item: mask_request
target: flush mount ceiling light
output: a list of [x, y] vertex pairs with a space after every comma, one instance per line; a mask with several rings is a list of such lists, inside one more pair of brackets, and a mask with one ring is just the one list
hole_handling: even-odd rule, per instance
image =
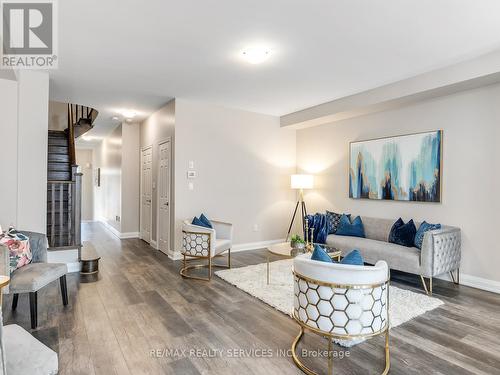
[[266, 47], [249, 47], [242, 51], [242, 57], [249, 63], [254, 64], [258, 64], [262, 63], [268, 59], [270, 57], [271, 53], [271, 49]]
[[113, 115], [112, 120], [117, 121], [119, 120], [119, 117], [118, 116], [114, 116]]
[[131, 110], [122, 110], [121, 113], [125, 118], [130, 118], [130, 119], [135, 117], [137, 113], [135, 111]]

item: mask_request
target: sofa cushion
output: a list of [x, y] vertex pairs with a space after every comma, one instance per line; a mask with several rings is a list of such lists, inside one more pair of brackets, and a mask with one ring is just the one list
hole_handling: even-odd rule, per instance
[[67, 265], [62, 263], [31, 263], [17, 270], [11, 274], [11, 278], [9, 292], [12, 293], [25, 293], [37, 291], [51, 282], [68, 273]]
[[420, 251], [416, 248], [412, 248], [386, 242], [363, 238], [339, 236], [340, 235], [329, 235], [326, 240], [326, 244], [340, 250], [343, 254], [347, 254], [353, 249], [358, 249], [366, 263], [373, 264], [380, 260], [386, 261], [391, 269], [412, 273], [420, 273]]
[[389, 235], [388, 242], [408, 247], [413, 247], [415, 242], [416, 228], [412, 219], [405, 224], [404, 222], [400, 217], [393, 225]]
[[225, 239], [216, 239], [215, 244], [215, 255], [219, 254], [231, 248], [231, 240]]
[[351, 222], [348, 216], [344, 214], [341, 218], [339, 226], [336, 233], [337, 235], [346, 236], [361, 237], [365, 237], [365, 234], [362, 219], [358, 216]]

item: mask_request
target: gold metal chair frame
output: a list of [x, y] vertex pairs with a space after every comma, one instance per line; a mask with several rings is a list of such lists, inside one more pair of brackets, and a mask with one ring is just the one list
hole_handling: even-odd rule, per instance
[[[185, 250], [183, 253], [183, 266], [180, 271], [180, 275], [185, 278], [200, 280], [205, 281], [210, 281], [212, 276], [212, 267], [220, 268], [224, 268], [226, 269], [231, 268], [231, 251], [230, 247], [227, 251], [228, 259], [227, 265], [213, 264], [211, 259], [224, 255], [225, 251], [212, 257], [211, 256], [211, 243], [212, 239], [211, 233], [200, 232], [186, 231], [182, 231], [184, 235], [199, 235], [208, 236], [208, 240], [207, 242], [208, 246], [207, 250], [209, 255], [186, 255]], [[190, 270], [197, 269], [202, 268], [208, 268], [208, 277], [191, 276], [188, 272]], [[208, 259], [208, 264], [204, 264], [188, 265], [188, 261], [195, 261], [203, 259]]]
[[348, 289], [366, 289], [380, 287], [386, 285], [387, 295], [387, 317], [385, 326], [376, 332], [367, 334], [345, 335], [328, 332], [312, 327], [301, 321], [294, 308], [293, 317], [300, 327], [299, 333], [294, 340], [291, 347], [293, 360], [297, 367], [307, 375], [318, 375], [318, 373], [306, 366], [301, 360], [297, 352], [297, 347], [303, 336], [306, 330], [310, 331], [328, 340], [328, 375], [333, 374], [333, 365], [332, 340], [337, 339], [346, 340], [368, 338], [385, 334], [385, 343], [384, 347], [385, 355], [385, 367], [381, 375], [389, 374], [390, 366], [389, 331], [389, 279], [385, 282], [371, 285], [345, 285], [333, 283], [328, 283], [303, 276], [293, 270], [294, 276], [305, 281], [316, 285], [329, 287], [333, 289], [346, 289], [346, 294]]

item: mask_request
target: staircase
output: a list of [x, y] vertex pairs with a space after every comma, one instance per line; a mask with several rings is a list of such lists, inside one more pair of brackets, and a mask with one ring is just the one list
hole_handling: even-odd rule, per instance
[[69, 150], [68, 139], [65, 131], [55, 131], [49, 130], [48, 137], [48, 173], [47, 175], [48, 181], [71, 181], [71, 168]]
[[68, 249], [81, 248], [81, 238], [80, 234], [81, 216], [81, 173], [77, 172], [78, 168], [76, 164], [75, 139], [92, 128], [98, 111], [88, 107], [68, 103], [68, 128], [63, 131], [49, 130], [48, 135], [47, 206], [47, 234], [50, 250]]

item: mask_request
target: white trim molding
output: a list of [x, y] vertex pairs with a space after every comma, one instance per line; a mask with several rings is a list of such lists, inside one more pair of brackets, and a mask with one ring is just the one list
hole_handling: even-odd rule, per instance
[[[248, 243], [237, 244], [232, 246], [231, 251], [233, 253], [237, 252], [253, 250], [262, 249], [274, 244], [285, 242], [285, 239], [279, 239], [275, 240], [271, 240], [263, 241]], [[180, 251], [176, 251], [174, 252], [170, 252], [167, 254], [170, 259], [174, 260], [179, 260], [183, 258], [183, 257]]]
[[102, 218], [98, 220], [100, 221], [98, 222], [102, 223], [105, 228], [111, 233], [120, 239], [140, 238], [139, 237], [139, 232], [121, 232], [119, 231], [108, 223], [105, 219]]
[[[497, 281], [483, 278], [466, 274], [460, 273], [460, 285], [471, 287], [495, 293], [500, 294], [500, 281]], [[444, 274], [437, 277], [436, 278], [447, 281], [452, 281], [451, 277], [448, 274]]]
[[153, 240], [151, 240], [150, 246], [156, 250], [158, 250], [158, 248], [157, 241]]
[[285, 239], [277, 239], [275, 240], [260, 241], [258, 242], [246, 243], [233, 245], [231, 249], [232, 252], [236, 252], [252, 250], [260, 249], [268, 247], [268, 246], [280, 243], [285, 242]]

